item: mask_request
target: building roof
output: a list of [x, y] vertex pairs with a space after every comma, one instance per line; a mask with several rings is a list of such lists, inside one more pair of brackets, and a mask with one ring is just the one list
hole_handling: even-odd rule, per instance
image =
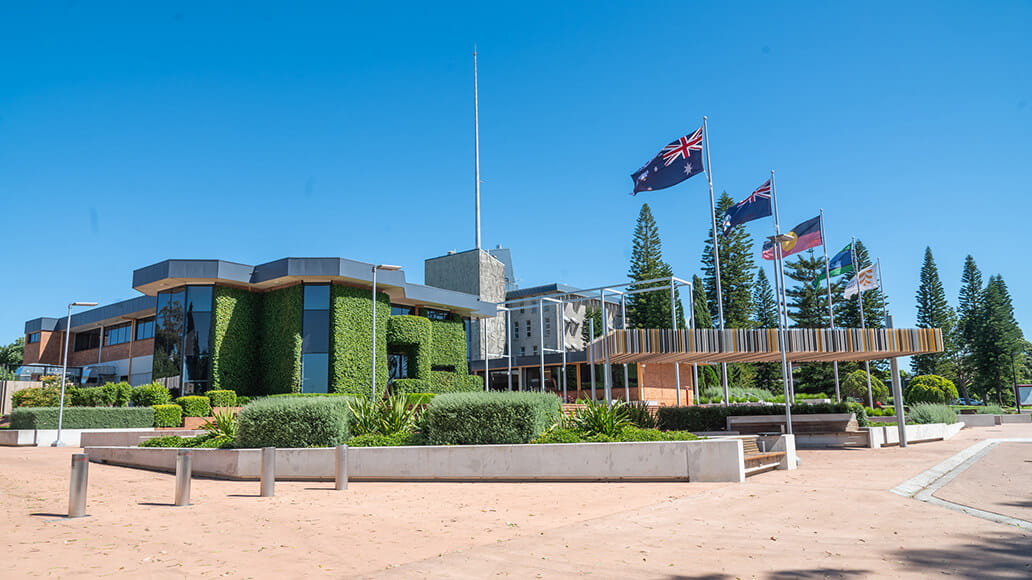
[[[560, 282], [542, 285], [514, 290], [506, 293], [506, 300], [510, 301], [538, 296], [569, 294], [586, 297], [597, 297], [597, 293], [586, 293], [575, 287]], [[619, 297], [612, 294], [606, 294], [606, 301], [610, 303], [619, 304]]]

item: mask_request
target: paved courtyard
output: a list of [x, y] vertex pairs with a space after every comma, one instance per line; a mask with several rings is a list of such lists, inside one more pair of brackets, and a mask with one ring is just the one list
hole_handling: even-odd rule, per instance
[[[173, 475], [94, 464], [90, 466], [88, 518], [65, 520], [69, 456], [76, 449], [0, 448], [0, 508], [6, 520], [0, 542], [5, 555], [1, 577], [266, 578], [640, 578], [717, 580], [741, 578], [1032, 578], [1032, 533], [893, 494], [888, 490], [985, 438], [1032, 438], [1032, 424], [966, 429], [950, 441], [899, 448], [801, 451], [801, 470], [764, 473], [739, 484], [630, 483], [442, 484], [354, 483], [348, 491], [334, 492], [331, 484], [278, 482], [276, 498], [257, 498], [258, 483], [194, 480], [192, 507], [172, 508]], [[1010, 443], [998, 445], [936, 493], [937, 497], [1028, 521], [1032, 515], [1032, 444]]]

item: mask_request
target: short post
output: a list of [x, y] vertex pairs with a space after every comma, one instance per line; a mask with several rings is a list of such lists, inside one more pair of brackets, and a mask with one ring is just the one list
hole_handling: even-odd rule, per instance
[[261, 497], [273, 497], [275, 494], [275, 461], [276, 447], [262, 447], [261, 466], [261, 478], [260, 493]]
[[70, 492], [69, 499], [68, 518], [74, 518], [86, 516], [87, 482], [88, 484], [88, 456], [85, 454], [73, 454], [71, 458]]
[[348, 466], [347, 461], [348, 449], [348, 445], [340, 445], [336, 447], [335, 459], [336, 457], [335, 484], [335, 490], [348, 490]]
[[192, 471], [192, 449], [180, 449], [177, 456], [176, 471], [176, 481], [174, 506], [186, 506], [190, 505], [190, 498]]

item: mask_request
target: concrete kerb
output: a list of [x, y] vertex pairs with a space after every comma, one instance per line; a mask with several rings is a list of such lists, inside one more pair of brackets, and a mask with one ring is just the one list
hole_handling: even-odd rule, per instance
[[946, 485], [982, 458], [994, 447], [1001, 443], [1009, 442], [1032, 443], [1032, 438], [1001, 438], [982, 441], [966, 449], [931, 468], [891, 489], [892, 493], [948, 509], [964, 513], [990, 521], [1014, 526], [1032, 532], [1032, 523], [1000, 514], [971, 507], [934, 497], [934, 493]]

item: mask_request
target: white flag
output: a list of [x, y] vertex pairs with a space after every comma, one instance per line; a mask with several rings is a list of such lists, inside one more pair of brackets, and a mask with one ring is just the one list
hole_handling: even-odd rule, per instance
[[844, 290], [844, 295], [847, 300], [861, 291], [879, 288], [875, 267], [875, 264], [862, 270], [850, 280]]

